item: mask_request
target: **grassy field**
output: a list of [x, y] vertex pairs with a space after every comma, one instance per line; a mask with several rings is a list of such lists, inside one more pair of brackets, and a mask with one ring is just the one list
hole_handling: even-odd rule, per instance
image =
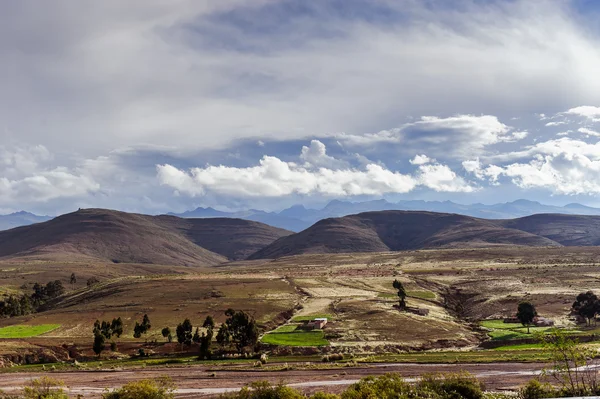
[[545, 332], [551, 329], [553, 327], [530, 327], [530, 333], [526, 333], [528, 328], [519, 323], [505, 323], [501, 320], [485, 320], [480, 323], [480, 325], [491, 330], [488, 334], [493, 340], [507, 340], [527, 338], [533, 338], [535, 333]]
[[0, 338], [26, 338], [35, 337], [47, 333], [56, 329], [60, 327], [60, 324], [44, 324], [40, 325], [17, 325], [0, 328]]
[[327, 318], [329, 322], [330, 321], [334, 319], [334, 316], [332, 314], [324, 313], [318, 313], [320, 314], [315, 314], [299, 316], [293, 317], [292, 322], [303, 322], [312, 320], [316, 318]]
[[326, 346], [330, 344], [324, 337], [324, 332], [321, 330], [306, 331], [298, 329], [296, 325], [284, 325], [274, 331], [264, 335], [262, 339], [262, 343], [284, 346]]

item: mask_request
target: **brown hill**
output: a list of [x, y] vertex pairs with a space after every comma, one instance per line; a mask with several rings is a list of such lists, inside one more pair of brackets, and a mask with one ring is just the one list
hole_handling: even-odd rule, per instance
[[338, 218], [325, 219], [299, 233], [281, 238], [250, 256], [250, 259], [277, 258], [282, 256], [312, 253], [377, 252], [449, 247], [473, 247], [501, 245], [550, 246], [562, 245], [548, 238], [502, 225], [504, 221], [500, 222], [454, 214], [410, 211], [383, 211], [379, 212], [369, 212]]
[[600, 245], [600, 216], [577, 215], [555, 214], [537, 214], [535, 215], [514, 219], [500, 221], [498, 224], [505, 227], [517, 229], [548, 238], [565, 246], [596, 246]]
[[87, 209], [60, 216], [50, 221], [0, 232], [0, 257], [28, 256], [82, 258], [90, 258], [114, 262], [145, 263], [172, 265], [215, 265], [226, 261], [240, 259], [254, 252], [289, 232], [259, 223], [233, 219], [182, 219], [171, 216], [151, 216], [99, 209]]

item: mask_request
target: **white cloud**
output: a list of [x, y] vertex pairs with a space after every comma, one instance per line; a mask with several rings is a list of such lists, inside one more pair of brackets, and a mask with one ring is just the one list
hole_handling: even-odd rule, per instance
[[322, 167], [334, 169], [338, 169], [348, 167], [348, 163], [327, 155], [326, 147], [320, 140], [312, 140], [309, 146], [303, 146], [299, 158], [305, 162], [304, 166], [308, 168], [315, 167]]
[[365, 146], [374, 145], [382, 143], [397, 143], [401, 142], [400, 129], [385, 130], [375, 133], [368, 133], [363, 135], [340, 133], [334, 135], [340, 142], [349, 146]]
[[593, 136], [600, 137], [600, 132], [584, 127], [578, 129], [578, 132], [585, 134], [589, 136]]
[[411, 164], [416, 165], [423, 165], [432, 162], [436, 161], [423, 154], [416, 154], [414, 158], [409, 161]]
[[308, 167], [291, 162], [285, 162], [274, 156], [264, 156], [257, 166], [242, 168], [226, 166], [207, 166], [203, 168], [192, 168], [187, 172], [168, 164], [157, 165], [157, 174], [160, 184], [172, 187], [179, 194], [186, 194], [192, 196], [201, 196], [210, 193], [238, 198], [253, 197], [280, 197], [294, 195], [350, 196], [367, 195], [380, 195], [392, 193], [407, 193], [420, 185], [437, 191], [454, 192], [468, 192], [473, 190], [464, 180], [456, 175], [448, 166], [439, 164], [427, 165], [420, 165], [416, 176], [395, 172], [377, 164], [366, 164], [363, 169], [349, 168], [335, 169], [322, 166], [314, 169], [315, 162], [321, 162], [325, 156], [326, 163], [335, 164], [337, 160], [326, 155], [325, 145], [314, 139], [309, 147], [304, 146], [300, 157], [308, 163]]
[[478, 160], [474, 161], [463, 162], [463, 168], [480, 179], [489, 178], [493, 183], [501, 175], [511, 178], [513, 183], [521, 188], [542, 188], [547, 189], [556, 194], [574, 195], [583, 194], [600, 194], [600, 142], [593, 144], [565, 137], [540, 143], [521, 153], [518, 157], [529, 156], [531, 160], [503, 165], [489, 165], [484, 168]]
[[567, 124], [567, 122], [563, 121], [553, 121], [545, 124], [546, 127], [552, 127], [559, 126]]
[[563, 114], [574, 115], [584, 117], [590, 120], [595, 121], [600, 121], [600, 107], [592, 106], [577, 106], [579, 107], [571, 108]]
[[448, 166], [439, 164], [424, 164], [419, 166], [419, 171], [418, 180], [420, 184], [435, 191], [442, 192], [471, 192], [476, 190], [462, 178], [456, 175]]

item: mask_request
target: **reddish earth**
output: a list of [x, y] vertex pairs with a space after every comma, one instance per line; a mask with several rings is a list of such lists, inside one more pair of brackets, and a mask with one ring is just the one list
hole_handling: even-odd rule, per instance
[[[493, 364], [429, 364], [425, 365], [413, 364], [376, 364], [350, 368], [323, 370], [301, 370], [279, 371], [219, 369], [211, 366], [168, 367], [170, 368], [157, 367], [124, 371], [107, 370], [87, 371], [57, 372], [46, 374], [65, 382], [72, 394], [81, 394], [87, 397], [100, 397], [105, 389], [118, 387], [128, 382], [146, 378], [156, 378], [162, 376], [170, 376], [178, 389], [177, 398], [216, 397], [226, 389], [238, 389], [254, 381], [267, 380], [275, 384], [283, 382], [308, 392], [319, 391], [340, 392], [348, 385], [363, 377], [394, 372], [409, 378], [429, 373], [467, 371], [475, 375], [484, 382], [487, 390], [512, 390], [533, 378], [546, 365], [527, 363], [497, 363]], [[0, 374], [0, 388], [8, 393], [19, 389], [31, 379], [41, 377], [42, 373], [17, 373], [13, 374]]]

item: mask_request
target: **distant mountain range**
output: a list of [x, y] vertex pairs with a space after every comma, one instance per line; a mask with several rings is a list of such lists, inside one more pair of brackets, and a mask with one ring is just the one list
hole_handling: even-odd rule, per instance
[[538, 202], [520, 199], [512, 202], [489, 205], [481, 204], [462, 205], [449, 201], [432, 201], [410, 200], [394, 203], [383, 200], [379, 200], [360, 202], [351, 202], [335, 200], [330, 202], [323, 209], [308, 209], [301, 205], [296, 205], [277, 213], [258, 210], [251, 210], [236, 212], [225, 212], [216, 210], [212, 208], [200, 208], [182, 213], [169, 213], [172, 215], [187, 218], [208, 218], [217, 217], [238, 218], [255, 221], [296, 232], [302, 231], [320, 220], [333, 217], [340, 217], [364, 212], [394, 210], [401, 210], [424, 211], [446, 213], [453, 213], [480, 218], [491, 219], [510, 219], [544, 213], [579, 215], [600, 215], [600, 208], [595, 208], [575, 203], [562, 206], [545, 205]]
[[24, 211], [14, 213], [5, 215], [0, 215], [0, 230], [5, 230], [21, 226], [44, 222], [49, 220], [53, 218], [49, 216], [40, 216]]

